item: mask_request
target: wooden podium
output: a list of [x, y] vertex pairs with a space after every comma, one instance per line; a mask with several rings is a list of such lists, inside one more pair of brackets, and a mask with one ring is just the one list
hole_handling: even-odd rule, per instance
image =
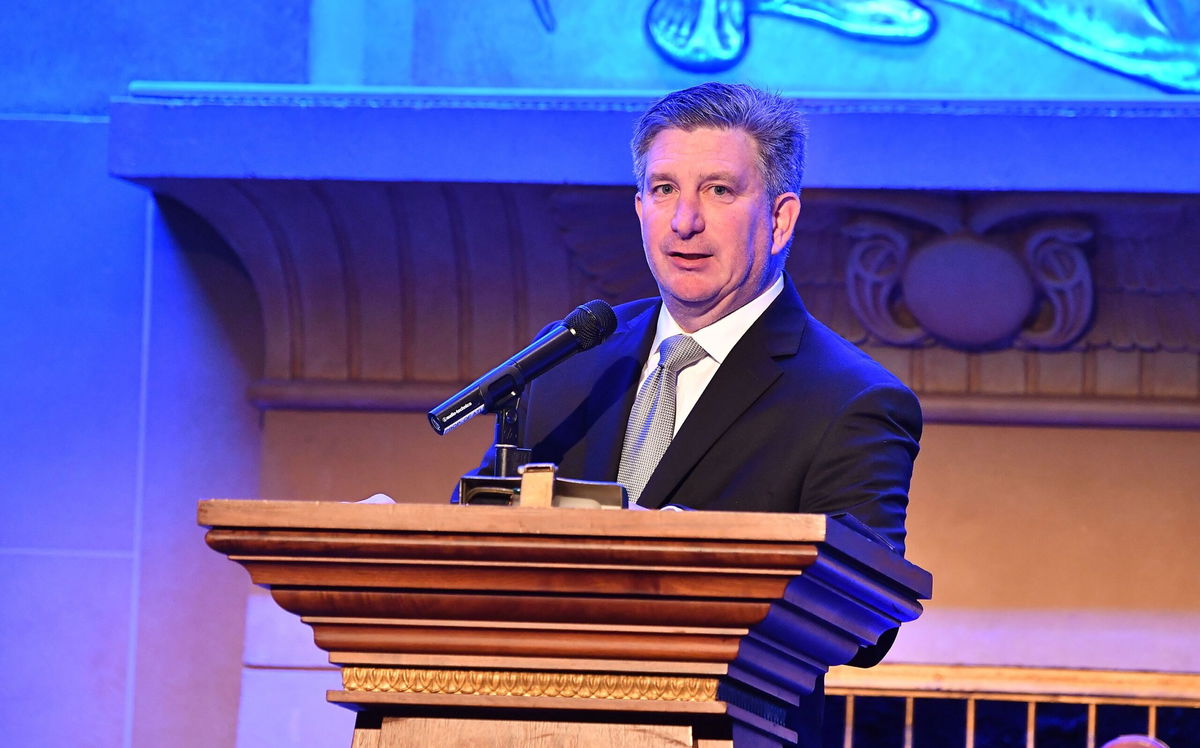
[[199, 517], [209, 545], [247, 568], [253, 582], [268, 588], [276, 602], [314, 628], [315, 641], [342, 670], [343, 690], [328, 692], [328, 700], [359, 711], [352, 748], [412, 746], [729, 746], [788, 745], [796, 735], [783, 725], [782, 714], [831, 666], [848, 662], [862, 644], [875, 642], [884, 631], [917, 617], [931, 592], [931, 575], [842, 522], [822, 515], [634, 511], [482, 506], [211, 500], [199, 502]]

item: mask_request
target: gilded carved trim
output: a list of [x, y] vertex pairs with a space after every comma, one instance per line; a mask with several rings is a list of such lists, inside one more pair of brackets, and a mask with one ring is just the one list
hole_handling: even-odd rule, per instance
[[536, 671], [505, 671], [415, 668], [344, 667], [342, 671], [344, 689], [348, 691], [372, 692], [501, 696], [535, 696], [577, 698], [703, 702], [716, 700], [717, 680], [713, 678]]

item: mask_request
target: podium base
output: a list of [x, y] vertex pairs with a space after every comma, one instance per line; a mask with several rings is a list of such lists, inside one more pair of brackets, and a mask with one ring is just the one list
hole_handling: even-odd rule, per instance
[[730, 740], [694, 739], [692, 727], [685, 725], [620, 724], [600, 722], [571, 722], [493, 719], [454, 719], [419, 717], [385, 717], [372, 719], [371, 715], [363, 714], [358, 718], [351, 748], [426, 748], [430, 746], [460, 746], [474, 748], [508, 748], [512, 746], [543, 746], [547, 748], [731, 748], [735, 744]]
[[478, 710], [446, 705], [430, 709], [396, 704], [341, 704], [359, 710], [351, 748], [424, 748], [431, 746], [482, 748], [509, 748], [513, 746], [541, 746], [545, 748], [779, 748], [796, 745], [796, 734], [777, 725], [772, 725], [729, 705], [729, 714], [674, 714], [641, 711], [634, 705], [626, 711], [495, 709]]

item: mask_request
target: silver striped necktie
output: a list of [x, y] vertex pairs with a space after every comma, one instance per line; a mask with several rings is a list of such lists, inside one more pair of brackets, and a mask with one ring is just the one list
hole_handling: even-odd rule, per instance
[[660, 363], [639, 389], [629, 419], [619, 466], [618, 481], [626, 487], [630, 502], [635, 503], [672, 440], [675, 425], [677, 372], [706, 357], [706, 351], [689, 335], [679, 334], [663, 340], [659, 347]]

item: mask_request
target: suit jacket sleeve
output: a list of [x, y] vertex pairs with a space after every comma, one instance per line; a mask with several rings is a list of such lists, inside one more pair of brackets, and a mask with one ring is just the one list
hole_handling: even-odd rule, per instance
[[819, 443], [803, 485], [806, 511], [831, 514], [846, 512], [862, 522], [902, 554], [905, 546], [905, 519], [911, 475], [921, 431], [921, 412], [916, 398], [906, 387], [888, 384], [877, 384], [866, 388], [851, 399], [829, 423]]

